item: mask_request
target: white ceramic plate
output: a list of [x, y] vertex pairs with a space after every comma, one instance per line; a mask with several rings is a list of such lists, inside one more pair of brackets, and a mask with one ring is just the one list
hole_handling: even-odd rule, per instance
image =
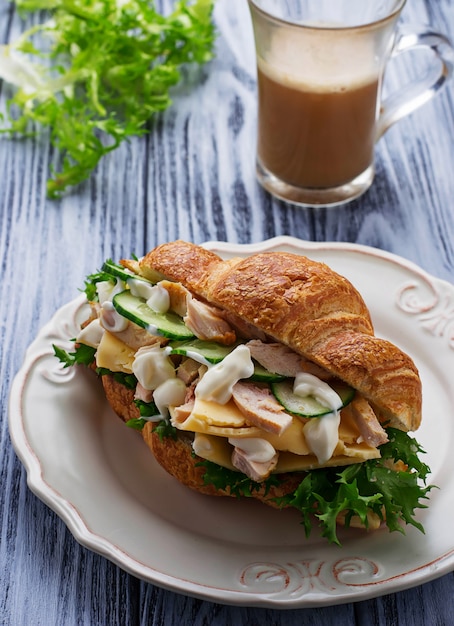
[[315, 607], [359, 600], [408, 588], [440, 576], [454, 568], [454, 536], [451, 529], [454, 512], [454, 403], [452, 377], [454, 362], [454, 286], [430, 276], [407, 261], [375, 249], [349, 244], [311, 243], [282, 236], [260, 244], [238, 245], [211, 242], [205, 245], [226, 257], [265, 250], [290, 250], [324, 262], [348, 278], [360, 289], [371, 311], [377, 334], [393, 341], [412, 356], [420, 370], [424, 392], [424, 420], [417, 437], [427, 452], [423, 459], [432, 467], [431, 481], [441, 488], [432, 491], [430, 507], [417, 514], [426, 529], [425, 536], [410, 526], [404, 535], [383, 530], [368, 534], [354, 529], [341, 531], [342, 548], [331, 546], [316, 535], [306, 541], [297, 511], [275, 511], [256, 502], [202, 496], [184, 488], [160, 469], [136, 432], [125, 427], [108, 408], [96, 378], [82, 369], [62, 369], [53, 354], [52, 342], [67, 348], [86, 312], [82, 296], [61, 308], [32, 344], [13, 385], [10, 400], [9, 424], [13, 445], [27, 470], [29, 487], [60, 516], [80, 543], [99, 553], [138, 577], [174, 591], [221, 603], [280, 608]]

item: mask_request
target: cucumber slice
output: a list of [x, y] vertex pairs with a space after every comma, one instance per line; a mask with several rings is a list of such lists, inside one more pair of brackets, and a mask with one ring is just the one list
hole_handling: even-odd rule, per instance
[[237, 347], [238, 343], [227, 346], [211, 341], [207, 341], [196, 339], [193, 340], [176, 342], [176, 341], [171, 342], [172, 353], [191, 357], [191, 353], [202, 357], [210, 363], [215, 364], [221, 361]]
[[258, 382], [276, 382], [283, 381], [288, 379], [288, 377], [276, 373], [272, 373], [261, 365], [254, 361], [254, 372], [250, 379], [250, 380]]
[[152, 310], [146, 303], [144, 299], [132, 295], [129, 289], [115, 295], [112, 302], [114, 307], [118, 313], [146, 330], [152, 334], [159, 335], [172, 339], [188, 339], [194, 336], [184, 323], [181, 317], [172, 312], [162, 313], [158, 313]]
[[131, 271], [116, 263], [114, 263], [110, 258], [103, 263], [102, 270], [103, 271], [110, 274], [115, 277], [119, 278], [125, 282], [132, 278], [133, 279], [141, 280], [147, 283], [152, 284], [149, 280], [132, 272]]
[[[284, 407], [289, 412], [296, 415], [312, 418], [316, 417], [320, 417], [331, 412], [331, 410], [319, 402], [314, 397], [310, 396], [303, 397], [293, 393], [293, 379], [288, 379], [281, 382], [271, 383], [271, 388], [276, 398]], [[340, 396], [342, 403], [342, 408], [351, 402], [355, 394], [355, 390], [344, 382], [335, 380], [335, 382], [330, 382], [330, 386]]]

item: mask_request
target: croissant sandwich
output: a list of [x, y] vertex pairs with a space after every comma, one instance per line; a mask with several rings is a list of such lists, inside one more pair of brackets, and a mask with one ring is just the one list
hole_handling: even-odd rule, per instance
[[227, 260], [202, 247], [181, 240], [158, 246], [141, 259], [106, 261], [101, 271], [88, 276], [85, 289], [92, 311], [76, 338], [74, 353], [54, 346], [57, 357], [67, 366], [83, 363], [95, 369], [102, 381], [108, 402], [127, 425], [138, 429], [160, 465], [181, 483], [203, 494], [255, 498], [275, 508], [294, 507], [300, 511], [307, 536], [315, 524], [330, 542], [339, 543], [337, 525], [352, 526], [373, 530], [383, 526], [403, 532], [405, 523], [424, 529], [414, 516], [432, 488], [424, 483], [430, 468], [418, 459], [422, 448], [407, 432], [417, 430], [421, 421], [421, 382], [413, 360], [393, 344], [375, 335], [368, 307], [353, 285], [326, 265], [292, 253], [268, 252]]

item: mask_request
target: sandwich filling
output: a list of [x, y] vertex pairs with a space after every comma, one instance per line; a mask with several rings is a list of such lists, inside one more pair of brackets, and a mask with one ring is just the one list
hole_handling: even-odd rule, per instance
[[[197, 299], [182, 285], [163, 280], [154, 284], [135, 278], [123, 280], [117, 276], [114, 280], [95, 281], [96, 300], [93, 306], [94, 317], [81, 331], [75, 341], [96, 348], [96, 366], [105, 370], [134, 375], [137, 380], [135, 398], [150, 407], [153, 414], [143, 418], [153, 421], [168, 420], [176, 429], [194, 434], [193, 448], [196, 455], [230, 469], [241, 471], [253, 480], [262, 481], [273, 472], [303, 471], [319, 467], [348, 465], [381, 456], [378, 447], [389, 439], [368, 401], [353, 390], [345, 402], [335, 390], [336, 379], [282, 344], [244, 336], [222, 317], [222, 311]], [[196, 340], [173, 340], [163, 336], [157, 324], [148, 324], [144, 330], [115, 308], [117, 295], [126, 291], [160, 316], [169, 313], [177, 314]], [[286, 388], [292, 401], [301, 400], [302, 408], [293, 413], [278, 391]], [[210, 347], [223, 346], [223, 358], [210, 359], [202, 346], [205, 341]], [[303, 408], [306, 402], [319, 408], [314, 411]], [[146, 345], [142, 345], [146, 330]], [[259, 366], [262, 374], [255, 374]]]

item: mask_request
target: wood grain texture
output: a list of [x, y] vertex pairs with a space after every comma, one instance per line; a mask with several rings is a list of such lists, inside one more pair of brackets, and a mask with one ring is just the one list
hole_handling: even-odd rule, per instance
[[[12, 450], [7, 427], [7, 401], [11, 382], [33, 337], [59, 307], [76, 296], [85, 276], [106, 259], [141, 254], [158, 243], [181, 237], [196, 242], [216, 240], [245, 243], [285, 234], [316, 241], [345, 241], [371, 245], [402, 255], [437, 276], [454, 282], [454, 80], [437, 98], [389, 130], [377, 146], [377, 175], [373, 186], [364, 197], [340, 209], [300, 209], [270, 198], [256, 183], [254, 169], [256, 106], [255, 65], [252, 32], [246, 4], [243, 0], [217, 0], [215, 14], [219, 32], [216, 59], [202, 70], [188, 70], [183, 83], [173, 92], [173, 107], [152, 121], [149, 134], [126, 144], [103, 160], [91, 179], [60, 201], [49, 201], [44, 192], [49, 165], [55, 157], [46, 137], [16, 141], [0, 136], [0, 253], [2, 276], [0, 287], [0, 473], [0, 624], [16, 626], [105, 625], [201, 626], [350, 625], [443, 626], [454, 622], [454, 573], [407, 591], [353, 604], [318, 609], [280, 611], [225, 606], [181, 596], [140, 581], [98, 555], [78, 545], [61, 520], [28, 490], [25, 472]], [[429, 23], [454, 38], [454, 0], [412, 0], [404, 10], [402, 25]], [[15, 39], [26, 25], [6, 0], [0, 0], [0, 44]], [[423, 64], [417, 56], [405, 55], [389, 67], [387, 87], [394, 90]], [[9, 89], [0, 83], [0, 109], [4, 108]], [[157, 3], [168, 9], [171, 0]]]

